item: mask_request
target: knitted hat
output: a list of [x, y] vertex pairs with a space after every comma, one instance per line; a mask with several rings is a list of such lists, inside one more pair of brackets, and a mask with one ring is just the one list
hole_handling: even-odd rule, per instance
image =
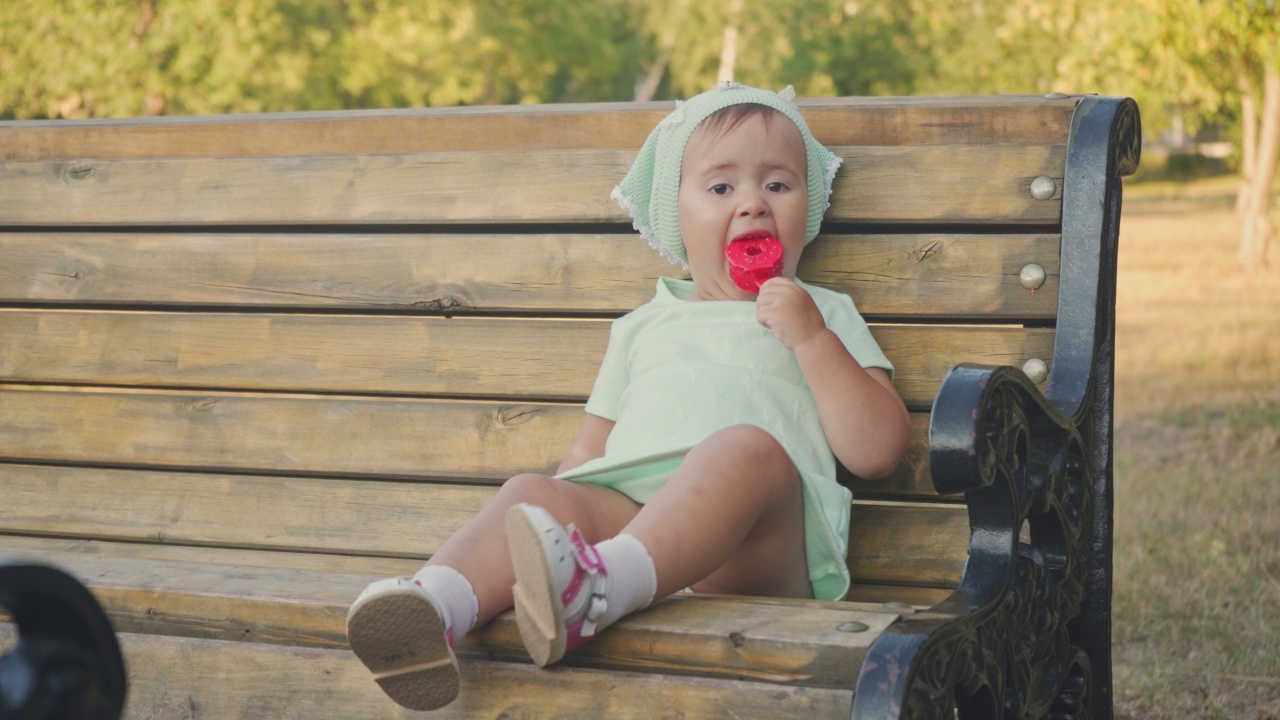
[[807, 159], [807, 184], [809, 211], [806, 228], [806, 244], [817, 235], [823, 215], [828, 207], [833, 180], [842, 160], [816, 141], [793, 103], [794, 91], [790, 86], [777, 93], [729, 82], [677, 104], [675, 110], [655, 127], [642, 147], [630, 170], [610, 196], [632, 215], [634, 226], [649, 243], [670, 261], [688, 267], [687, 255], [679, 227], [678, 196], [683, 155], [687, 141], [702, 121], [718, 110], [738, 104], [759, 104], [775, 109], [790, 118], [798, 128], [805, 144]]

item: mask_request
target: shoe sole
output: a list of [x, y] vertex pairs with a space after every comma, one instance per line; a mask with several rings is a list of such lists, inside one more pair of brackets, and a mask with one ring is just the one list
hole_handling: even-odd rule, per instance
[[544, 667], [561, 659], [565, 655], [566, 639], [564, 609], [554, 588], [551, 570], [554, 558], [547, 557], [541, 539], [544, 532], [554, 532], [555, 527], [548, 527], [536, 517], [536, 513], [545, 512], [528, 506], [516, 505], [508, 510], [505, 519], [505, 526], [516, 579], [513, 589], [513, 596], [518, 627], [525, 648], [535, 663]]
[[445, 631], [437, 610], [428, 600], [408, 590], [378, 595], [352, 607], [347, 619], [348, 642], [353, 652], [374, 675], [376, 682], [389, 697], [402, 706], [416, 710], [434, 710], [449, 704], [459, 695], [460, 676], [455, 654], [445, 638]]

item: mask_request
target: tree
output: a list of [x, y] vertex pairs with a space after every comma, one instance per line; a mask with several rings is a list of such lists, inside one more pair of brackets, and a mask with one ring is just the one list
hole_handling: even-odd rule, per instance
[[1235, 119], [1242, 131], [1241, 263], [1249, 269], [1262, 267], [1273, 231], [1271, 186], [1275, 171], [1280, 129], [1280, 3], [1275, 0], [1134, 0], [1122, 4], [1100, 0], [1064, 0], [1052, 4], [1037, 0], [901, 0], [909, 7], [921, 57], [915, 72], [915, 92], [1092, 92], [1132, 96], [1140, 103], [1147, 132], [1169, 126], [1172, 113], [1185, 118], [1193, 130], [1202, 123]]
[[[1280, 143], [1280, 5], [1274, 0], [1139, 0], [1111, 8], [1129, 26], [1142, 33], [1134, 65], [1148, 69], [1145, 85], [1190, 112], [1193, 119], [1221, 118], [1229, 112], [1239, 119], [1242, 134], [1241, 185], [1237, 203], [1242, 225], [1239, 259], [1242, 266], [1251, 271], [1265, 266], [1268, 245], [1274, 232], [1272, 186]], [[1263, 102], [1259, 113], [1259, 91]]]

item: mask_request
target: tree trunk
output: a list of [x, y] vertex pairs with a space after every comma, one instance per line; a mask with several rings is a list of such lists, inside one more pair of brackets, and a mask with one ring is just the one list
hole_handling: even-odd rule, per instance
[[1249, 207], [1249, 196], [1257, 153], [1258, 113], [1257, 103], [1253, 90], [1253, 85], [1248, 76], [1246, 71], [1242, 70], [1238, 80], [1241, 93], [1242, 137], [1241, 184], [1237, 195], [1236, 210], [1238, 217], [1243, 219]]
[[1242, 265], [1248, 270], [1256, 270], [1266, 265], [1267, 248], [1273, 230], [1271, 216], [1272, 194], [1271, 187], [1280, 150], [1280, 67], [1274, 64], [1268, 64], [1265, 70], [1262, 116], [1254, 167], [1252, 188], [1249, 192], [1249, 211], [1245, 217], [1240, 258]]
[[722, 52], [720, 62], [718, 77], [718, 83], [733, 81], [736, 63], [738, 32], [738, 25], [744, 0], [729, 0], [729, 12], [723, 34]]
[[645, 102], [651, 100], [659, 85], [668, 65], [669, 60], [676, 45], [678, 25], [684, 21], [684, 10], [687, 4], [687, 0], [681, 0], [677, 6], [677, 14], [663, 30], [659, 43], [659, 55], [649, 67], [645, 76], [635, 85], [633, 100], [637, 102]]

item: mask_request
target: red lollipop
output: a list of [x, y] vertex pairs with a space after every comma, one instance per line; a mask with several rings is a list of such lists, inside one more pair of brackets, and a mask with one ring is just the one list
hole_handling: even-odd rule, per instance
[[781, 276], [783, 269], [783, 247], [780, 241], [770, 236], [766, 236], [731, 241], [726, 249], [726, 257], [729, 263], [730, 279], [740, 288], [751, 293], [758, 293], [761, 285], [770, 278]]

